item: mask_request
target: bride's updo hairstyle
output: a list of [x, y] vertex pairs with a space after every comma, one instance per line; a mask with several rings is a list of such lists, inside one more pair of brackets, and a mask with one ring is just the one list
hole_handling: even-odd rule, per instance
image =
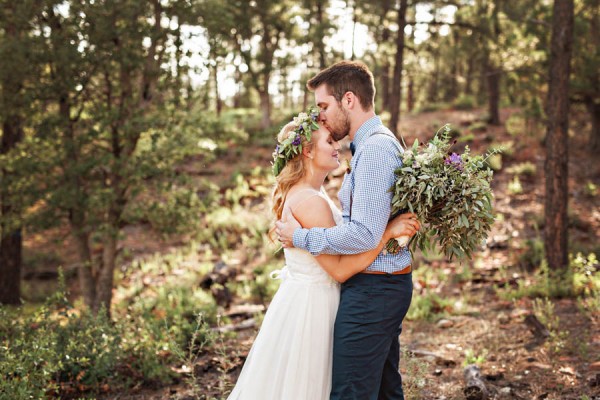
[[[302, 158], [302, 148], [312, 145], [312, 132], [319, 128], [318, 124], [319, 108], [311, 108], [308, 113], [301, 113], [281, 129], [277, 136], [278, 144], [273, 153], [273, 172], [276, 178], [276, 182], [273, 193], [272, 200], [272, 210], [276, 220], [281, 218], [283, 211], [283, 207], [289, 191], [292, 186], [299, 182], [305, 173], [305, 167]], [[270, 236], [274, 229], [273, 227], [270, 232]]]

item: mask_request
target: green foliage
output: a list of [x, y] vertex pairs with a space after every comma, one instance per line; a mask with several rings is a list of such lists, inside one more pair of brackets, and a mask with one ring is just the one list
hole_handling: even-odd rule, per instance
[[599, 191], [597, 185], [590, 181], [589, 181], [585, 183], [584, 188], [584, 192], [587, 197], [594, 198], [598, 195]]
[[[110, 380], [117, 381], [116, 368], [121, 359], [121, 335], [102, 310], [96, 317], [90, 314], [77, 315], [71, 308], [65, 297], [64, 292], [59, 291], [42, 307], [33, 316], [26, 318], [2, 319], [0, 330], [4, 333], [0, 349], [0, 375], [8, 378], [0, 380], [0, 393], [11, 397], [0, 397], [15, 399], [42, 398], [48, 391], [57, 392], [72, 385], [86, 388], [99, 393], [103, 384]], [[6, 309], [0, 309], [0, 314], [9, 315]]]
[[419, 107], [418, 112], [421, 113], [428, 112], [432, 112], [442, 110], [449, 108], [449, 106], [447, 103], [439, 102], [428, 102]]
[[453, 311], [453, 306], [452, 300], [440, 297], [440, 296], [434, 293], [429, 292], [425, 294], [418, 296], [413, 299], [406, 318], [410, 320], [423, 320], [432, 321]]
[[547, 298], [535, 298], [533, 304], [533, 312], [542, 324], [547, 328], [550, 335], [549, 340], [549, 345], [552, 352], [558, 353], [565, 349], [569, 335], [569, 331], [565, 330], [561, 330], [561, 326], [560, 318], [556, 315], [554, 303]]
[[427, 146], [420, 147], [416, 140], [411, 149], [405, 151], [402, 155], [403, 166], [396, 171], [396, 182], [392, 189], [392, 215], [404, 210], [416, 213], [425, 228], [418, 232], [413, 243], [413, 250], [417, 247], [423, 251], [433, 248], [438, 243], [446, 257], [467, 258], [482, 245], [494, 220], [491, 210], [492, 192], [490, 186], [492, 172], [485, 164], [486, 158], [471, 155], [468, 146], [462, 156], [455, 153], [450, 155], [449, 130], [446, 126], [444, 135], [437, 135]]
[[527, 177], [534, 176], [536, 172], [536, 165], [528, 161], [526, 162], [520, 163], [510, 166], [512, 167], [507, 168], [507, 172], [512, 174], [516, 176], [525, 176]]
[[514, 176], [512, 180], [508, 183], [507, 190], [508, 194], [514, 195], [523, 193], [523, 189], [519, 176]]
[[527, 239], [525, 242], [525, 248], [524, 252], [519, 255], [518, 264], [521, 268], [531, 271], [541, 266], [543, 261], [545, 257], [545, 253], [543, 240], [539, 237], [536, 237], [532, 239]]
[[480, 354], [474, 353], [476, 352], [472, 349], [467, 349], [465, 352], [465, 359], [462, 364], [464, 368], [465, 366], [473, 364], [478, 365], [482, 365], [485, 361], [487, 355], [487, 351], [485, 348]]
[[469, 110], [474, 108], [477, 106], [477, 102], [474, 96], [462, 94], [458, 98], [454, 100], [452, 104], [453, 108], [460, 110]]
[[524, 134], [526, 129], [525, 125], [525, 121], [521, 114], [512, 114], [507, 120], [505, 124], [507, 133], [514, 137], [518, 137]]
[[517, 280], [518, 287], [513, 289], [507, 288], [498, 291], [499, 295], [503, 298], [512, 300], [527, 297], [535, 298], [539, 297], [546, 298], [575, 297], [580, 299], [580, 306], [589, 307], [592, 311], [599, 304], [596, 298], [600, 292], [600, 279], [595, 272], [596, 255], [592, 253], [587, 256], [580, 253], [574, 256], [570, 255], [570, 262], [566, 277], [562, 276], [551, 271], [543, 257], [543, 243], [539, 238], [528, 243], [526, 252], [520, 257], [520, 264], [526, 268], [530, 266], [538, 267], [530, 278]]

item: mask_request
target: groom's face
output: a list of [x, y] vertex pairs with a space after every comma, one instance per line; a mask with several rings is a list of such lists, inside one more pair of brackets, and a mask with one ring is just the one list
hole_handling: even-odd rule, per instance
[[343, 108], [342, 104], [335, 99], [335, 97], [330, 94], [328, 86], [324, 84], [315, 89], [315, 99], [317, 106], [321, 108], [320, 120], [331, 133], [334, 140], [339, 141], [346, 137], [349, 133], [350, 129], [350, 121], [348, 111]]

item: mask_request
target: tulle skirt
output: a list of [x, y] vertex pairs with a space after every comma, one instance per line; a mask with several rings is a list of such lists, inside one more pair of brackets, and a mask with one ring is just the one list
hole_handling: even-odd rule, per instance
[[268, 309], [259, 332], [244, 365], [235, 387], [228, 399], [233, 400], [329, 400], [331, 384], [333, 337], [333, 328], [339, 301], [339, 286], [331, 281], [303, 279], [286, 274]]

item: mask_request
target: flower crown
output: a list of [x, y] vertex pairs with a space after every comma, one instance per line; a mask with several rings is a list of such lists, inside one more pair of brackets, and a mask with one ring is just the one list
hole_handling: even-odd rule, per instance
[[307, 113], [303, 112], [298, 114], [298, 116], [293, 118], [293, 123], [295, 127], [292, 131], [286, 132], [282, 131], [278, 134], [277, 139], [278, 143], [273, 153], [273, 172], [274, 176], [278, 176], [285, 166], [287, 162], [302, 152], [302, 140], [301, 136], [305, 137], [307, 141], [311, 140], [312, 132], [318, 129], [318, 120], [320, 112], [319, 108], [315, 107], [311, 107]]

